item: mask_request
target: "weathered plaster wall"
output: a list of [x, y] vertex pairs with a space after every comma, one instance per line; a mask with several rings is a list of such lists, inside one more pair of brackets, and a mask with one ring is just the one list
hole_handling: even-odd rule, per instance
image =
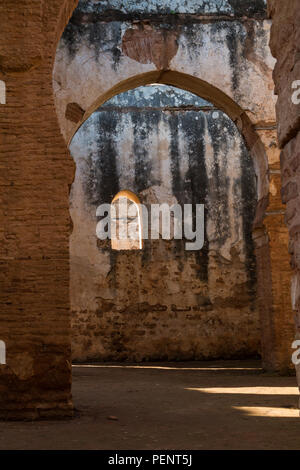
[[[253, 161], [236, 126], [226, 115], [194, 95], [171, 87], [143, 87], [120, 95], [106, 103], [88, 119], [74, 137], [70, 149], [76, 163], [76, 176], [71, 193], [71, 214], [73, 222], [71, 241], [71, 299], [73, 334], [73, 359], [78, 360], [185, 360], [209, 358], [247, 357], [258, 354], [260, 347], [259, 316], [256, 303], [256, 280], [254, 247], [251, 234], [256, 208], [256, 183]], [[197, 252], [184, 251], [184, 241], [145, 240], [142, 251], [112, 251], [109, 242], [100, 242], [96, 236], [96, 210], [99, 204], [111, 202], [117, 192], [125, 189], [133, 191], [147, 207], [152, 203], [204, 203], [206, 207], [206, 231], [204, 248]]]
[[122, 8], [118, 2], [88, 2], [79, 3], [59, 45], [54, 70], [54, 86], [56, 103], [61, 129], [67, 141], [98, 106], [116, 94], [138, 86], [155, 82], [169, 84], [188, 90], [214, 103], [217, 108], [226, 112], [237, 125], [244, 137], [253, 159], [257, 180], [257, 204], [254, 225], [255, 231], [254, 235], [258, 285], [257, 293], [261, 324], [263, 365], [269, 369], [288, 369], [291, 365], [288, 349], [292, 333], [291, 309], [289, 299], [290, 268], [287, 261], [287, 231], [283, 223], [284, 211], [280, 200], [279, 155], [276, 138], [272, 72], [274, 61], [268, 48], [270, 23], [266, 16], [265, 2], [214, 1], [178, 3], [168, 1], [162, 9], [160, 2], [132, 3], [124, 3]]
[[[121, 21], [118, 12], [113, 9], [107, 17], [99, 4], [81, 2], [64, 33], [57, 52], [54, 75], [54, 86], [57, 111], [62, 131], [67, 141], [71, 138], [79, 124], [89, 116], [99, 105], [113, 94], [138, 85], [137, 77], [146, 82], [170, 82], [175, 79], [169, 72], [186, 75], [199, 80], [216, 88], [226, 96], [203, 96], [207, 90], [203, 89], [202, 96], [211, 99], [217, 107], [223, 109], [236, 121], [244, 111], [251, 122], [261, 126], [273, 126], [275, 121], [273, 88], [271, 75], [274, 62], [268, 47], [270, 23], [266, 18], [259, 19], [254, 14], [248, 14], [245, 7], [243, 20], [233, 16], [234, 12], [231, 6], [225, 17], [219, 14], [216, 5], [229, 5], [229, 2], [218, 2], [199, 2], [199, 14], [193, 14], [193, 8], [187, 9], [188, 19], [184, 13], [176, 14], [176, 4], [172, 15], [166, 11], [158, 12], [141, 11], [132, 7], [127, 13], [126, 20]], [[193, 80], [181, 78], [183, 87], [193, 88]], [[264, 16], [261, 7], [262, 2], [255, 2], [260, 18]], [[70, 116], [69, 108], [77, 105], [78, 114]], [[215, 16], [211, 17], [206, 11], [208, 3]], [[267, 192], [267, 188], [259, 188], [262, 198]], [[120, 91], [120, 82], [125, 84]]]
[[[272, 52], [277, 61], [274, 73], [275, 91], [278, 96], [278, 100], [276, 108], [277, 114], [279, 143], [282, 150], [281, 156], [282, 200], [286, 207], [285, 221], [288, 227], [290, 238], [289, 249], [291, 256], [291, 265], [294, 271], [291, 286], [291, 295], [292, 305], [295, 312], [296, 338], [300, 340], [300, 236], [299, 209], [300, 205], [299, 190], [300, 158], [300, 105], [292, 102], [292, 94], [296, 91], [292, 87], [293, 82], [300, 79], [300, 9], [298, 0], [291, 0], [287, 2], [274, 1], [269, 1], [269, 11], [273, 21], [271, 40], [270, 44]], [[300, 387], [300, 369], [297, 365], [298, 383]]]
[[109, 18], [113, 15], [119, 14], [123, 17], [126, 15], [133, 15], [138, 18], [139, 15], [176, 14], [221, 15], [234, 17], [249, 16], [260, 18], [264, 18], [266, 14], [266, 4], [265, 0], [171, 0], [163, 2], [159, 0], [142, 0], [134, 1], [114, 0], [89, 1], [81, 2], [80, 8], [86, 14], [92, 13], [93, 17], [95, 13]]

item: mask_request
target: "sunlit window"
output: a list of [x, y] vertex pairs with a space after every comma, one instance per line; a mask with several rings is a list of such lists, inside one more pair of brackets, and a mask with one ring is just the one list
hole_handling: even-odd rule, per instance
[[4, 341], [0, 340], [0, 365], [6, 364], [6, 346]]
[[137, 196], [129, 190], [122, 190], [113, 199], [111, 207], [111, 247], [115, 250], [137, 250], [142, 249], [142, 237], [141, 214], [141, 205]]

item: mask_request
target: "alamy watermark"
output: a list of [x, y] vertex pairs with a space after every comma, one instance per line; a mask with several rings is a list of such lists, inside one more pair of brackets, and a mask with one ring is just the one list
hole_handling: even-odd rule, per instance
[[167, 240], [179, 240], [186, 239], [185, 248], [187, 251], [196, 250], [201, 250], [204, 244], [204, 204], [185, 204], [182, 206], [178, 204], [169, 205], [168, 203], [150, 205], [150, 214], [147, 207], [142, 204], [133, 203], [125, 197], [120, 197], [115, 203], [109, 204], [101, 204], [97, 209], [96, 216], [101, 218], [96, 227], [96, 234], [99, 240], [133, 240], [133, 241], [149, 239], [156, 240], [160, 238]]
[[295, 349], [295, 351], [292, 355], [292, 363], [297, 366], [298, 365], [300, 364], [300, 340], [295, 340], [292, 344], [292, 349]]
[[3, 105], [1, 104], [5, 105], [6, 103], [6, 85], [4, 81], [2, 80], [0, 80], [0, 104]]
[[292, 94], [292, 95], [291, 99], [293, 104], [298, 105], [300, 104], [300, 80], [295, 80], [292, 84], [292, 89], [295, 90]]
[[[293, 90], [295, 90], [292, 94], [291, 100], [293, 104], [298, 105], [300, 104], [300, 80], [294, 80], [291, 86]], [[300, 340], [295, 340], [292, 344], [292, 349], [296, 349], [292, 355], [292, 363], [297, 366], [300, 365]]]

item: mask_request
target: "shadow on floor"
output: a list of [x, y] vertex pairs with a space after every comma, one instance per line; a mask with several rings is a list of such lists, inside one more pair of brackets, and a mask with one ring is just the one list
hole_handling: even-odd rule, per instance
[[298, 390], [295, 377], [284, 377], [263, 373], [259, 361], [215, 361], [211, 362], [127, 364], [94, 364], [73, 366], [73, 397], [77, 412], [74, 420], [31, 423], [0, 423], [0, 449], [206, 449], [300, 449], [299, 429]]

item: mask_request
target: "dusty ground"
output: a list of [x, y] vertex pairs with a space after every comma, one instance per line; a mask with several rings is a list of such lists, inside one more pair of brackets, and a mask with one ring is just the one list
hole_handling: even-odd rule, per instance
[[[259, 362], [218, 361], [214, 362], [175, 363], [132, 366], [102, 364], [87, 366], [73, 366], [74, 376], [73, 392], [77, 415], [73, 420], [65, 421], [14, 423], [0, 423], [0, 449], [209, 449], [300, 449], [300, 417], [297, 409], [298, 395], [294, 377], [280, 377], [262, 373]], [[118, 420], [108, 419], [115, 416]]]

